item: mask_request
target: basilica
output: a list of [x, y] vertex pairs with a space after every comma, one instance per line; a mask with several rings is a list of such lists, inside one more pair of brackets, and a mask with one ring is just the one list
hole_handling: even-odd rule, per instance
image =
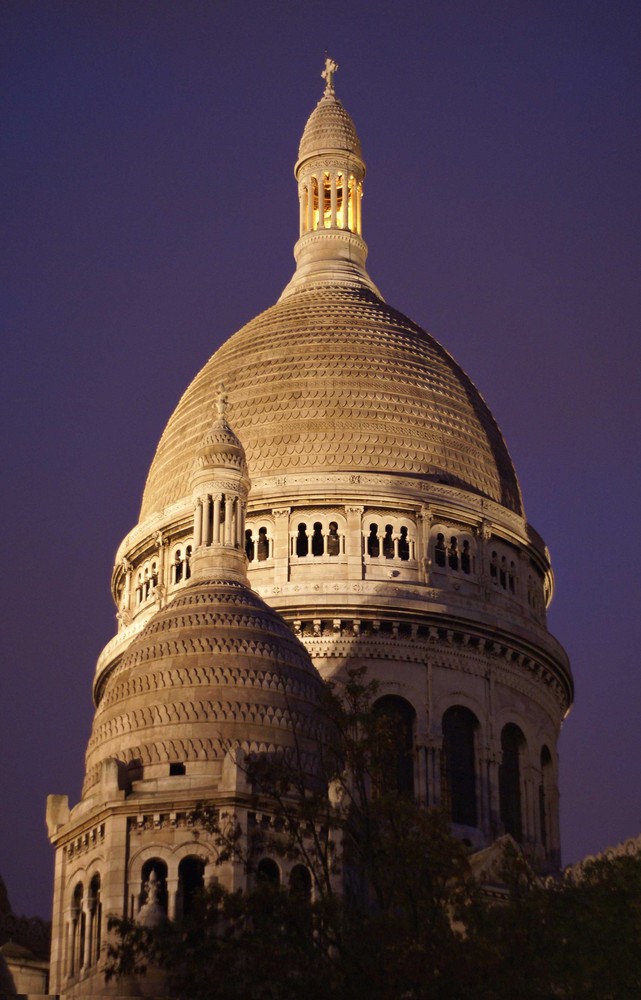
[[[409, 748], [405, 781], [418, 802], [447, 809], [454, 833], [478, 853], [507, 832], [542, 866], [556, 867], [560, 860], [557, 739], [574, 694], [568, 658], [545, 624], [555, 581], [546, 544], [526, 520], [519, 482], [500, 430], [473, 382], [436, 340], [386, 301], [368, 275], [362, 198], [366, 167], [355, 125], [335, 92], [336, 63], [326, 60], [323, 93], [304, 127], [295, 168], [300, 211], [294, 275], [275, 303], [229, 338], [190, 383], [163, 432], [148, 474], [138, 521], [119, 546], [111, 579], [119, 629], [98, 658], [93, 684], [95, 711], [81, 800], [71, 808], [67, 796], [50, 795], [46, 823], [56, 854], [50, 992], [71, 998], [106, 995], [102, 969], [109, 914], [147, 921], [159, 908], [172, 919], [185, 911], [195, 890], [215, 879], [230, 889], [243, 889], [251, 877], [238, 862], [219, 864], [213, 840], [192, 819], [197, 802], [230, 807], [245, 837], [256, 819], [242, 757], [296, 747], [313, 771], [322, 683], [358, 666], [378, 681], [380, 704], [397, 718]], [[302, 876], [286, 858], [255, 858], [285, 885]]]

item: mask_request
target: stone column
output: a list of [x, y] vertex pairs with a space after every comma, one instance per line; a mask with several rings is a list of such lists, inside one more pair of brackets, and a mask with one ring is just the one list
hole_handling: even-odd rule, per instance
[[500, 746], [495, 744], [489, 744], [484, 747], [481, 757], [481, 766], [483, 778], [484, 792], [483, 796], [484, 828], [490, 838], [494, 838], [503, 831], [500, 814], [499, 769], [502, 759], [502, 752]]
[[482, 595], [489, 600], [493, 591], [489, 575], [489, 562], [488, 551], [492, 536], [492, 525], [488, 520], [484, 519], [479, 526], [474, 530], [478, 541], [478, 553], [477, 572], [482, 591]]
[[305, 187], [302, 183], [299, 187], [299, 228], [300, 236], [304, 235], [305, 231], [306, 211]]
[[121, 564], [125, 575], [122, 600], [122, 610], [129, 611], [131, 610], [131, 583], [133, 568], [131, 563], [124, 557]]
[[167, 877], [166, 883], [168, 906], [168, 916], [171, 921], [175, 920], [178, 915], [177, 910], [177, 901], [179, 886], [179, 880], [177, 876], [173, 877]]
[[429, 506], [423, 506], [417, 515], [417, 521], [416, 556], [418, 563], [419, 580], [424, 583], [429, 583], [429, 555], [428, 551], [429, 537], [432, 516]]
[[333, 229], [337, 227], [337, 185], [336, 174], [334, 171], [331, 176], [331, 228]]
[[313, 230], [314, 190], [314, 178], [312, 175], [308, 181], [308, 190], [309, 194], [308, 199], [308, 232], [314, 231]]
[[363, 577], [363, 566], [362, 549], [363, 545], [362, 530], [362, 522], [364, 507], [347, 505], [345, 509], [347, 529], [346, 534], [347, 573], [349, 581], [361, 581]]
[[83, 900], [83, 909], [82, 916], [84, 919], [84, 936], [82, 960], [81, 959], [82, 968], [86, 970], [90, 964], [91, 960], [91, 916], [90, 901], [88, 897], [88, 887], [87, 885], [85, 896]]
[[273, 555], [274, 559], [274, 583], [281, 585], [287, 583], [289, 578], [289, 527], [290, 507], [273, 508], [274, 526]]
[[224, 505], [225, 514], [224, 531], [224, 544], [228, 545], [232, 544], [233, 514], [233, 498], [226, 494]]
[[165, 579], [165, 554], [167, 546], [167, 541], [160, 530], [155, 534], [155, 541], [157, 546], [158, 558], [158, 568], [157, 572], [158, 576], [158, 583], [166, 587], [171, 582]]
[[202, 505], [200, 499], [196, 503], [194, 511], [194, 549], [200, 546], [202, 541]]
[[525, 841], [534, 844], [540, 843], [540, 829], [538, 799], [539, 769], [530, 764], [523, 766], [522, 787], [522, 809], [523, 837]]
[[428, 758], [427, 760], [428, 749], [426, 744], [422, 742], [416, 744], [415, 753], [416, 768], [415, 791], [417, 802], [422, 805], [428, 805]]
[[427, 802], [428, 806], [440, 806], [442, 797], [441, 782], [441, 771], [442, 737], [431, 734], [426, 741], [427, 775]]
[[206, 544], [220, 544], [220, 518], [222, 498], [222, 494], [215, 494], [213, 497], [213, 526], [211, 536], [209, 533], [209, 526], [208, 529], [208, 539]]
[[203, 508], [202, 515], [203, 519], [202, 536], [202, 545], [209, 546], [212, 541], [212, 501], [214, 506], [213, 517], [215, 523], [216, 519], [216, 499], [208, 495], [203, 498]]
[[245, 540], [245, 516], [246, 512], [245, 507], [245, 503], [240, 496], [237, 499], [237, 541], [236, 543], [239, 548], [243, 548]]

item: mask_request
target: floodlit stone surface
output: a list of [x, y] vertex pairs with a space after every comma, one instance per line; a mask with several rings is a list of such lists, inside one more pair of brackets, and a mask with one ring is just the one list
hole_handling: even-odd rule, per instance
[[[66, 996], [100, 995], [107, 914], [178, 915], [194, 886], [216, 877], [232, 890], [247, 885], [247, 873], [236, 862], [217, 867], [215, 843], [193, 820], [192, 811], [204, 799], [230, 811], [246, 839], [251, 800], [244, 761], [253, 753], [300, 752], [311, 777], [319, 732], [317, 707], [322, 677], [340, 679], [351, 666], [365, 666], [406, 732], [411, 751], [407, 777], [417, 801], [449, 809], [454, 831], [476, 851], [488, 851], [499, 836], [512, 836], [537, 860], [552, 867], [559, 862], [557, 737], [574, 695], [567, 655], [545, 627], [554, 580], [546, 545], [525, 519], [518, 480], [500, 431], [475, 386], [445, 350], [417, 324], [384, 302], [367, 273], [362, 226], [362, 191], [365, 169], [356, 129], [334, 91], [335, 64], [327, 60], [325, 92], [305, 127], [295, 170], [301, 211], [295, 274], [277, 302], [230, 338], [195, 377], [166, 426], [149, 473], [139, 519], [118, 550], [111, 582], [120, 627], [99, 657], [94, 680], [95, 716], [81, 801], [70, 810], [65, 796], [51, 796], [46, 821], [56, 854], [52, 971], [53, 990]], [[130, 988], [153, 994], [159, 985], [149, 981]], [[292, 863], [280, 858], [283, 881]]]

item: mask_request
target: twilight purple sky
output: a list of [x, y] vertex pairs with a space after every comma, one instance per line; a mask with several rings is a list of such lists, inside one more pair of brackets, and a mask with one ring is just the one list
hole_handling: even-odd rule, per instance
[[0, 394], [3, 433], [2, 506], [5, 523], [0, 728], [2, 767], [0, 865], [15, 911], [49, 916], [53, 862], [43, 823], [47, 792], [66, 792], [77, 802], [92, 715], [91, 684], [96, 658], [115, 630], [109, 580], [115, 549], [136, 520], [145, 477], [164, 425], [188, 382], [223, 340], [277, 298], [292, 272], [298, 213], [293, 168], [302, 127], [322, 92], [324, 48], [340, 63], [336, 91], [354, 118], [368, 165], [363, 218], [371, 275], [388, 301], [433, 333], [473, 378], [499, 421], [520, 477], [528, 515], [551, 549], [558, 584], [548, 624], [570, 653], [577, 699], [561, 737], [563, 854], [566, 863], [641, 832], [641, 645], [639, 507], [641, 500], [641, 227], [641, 5], [623, 0], [339, 0], [7, 0], [0, 11], [3, 264], [0, 286], [3, 339]]

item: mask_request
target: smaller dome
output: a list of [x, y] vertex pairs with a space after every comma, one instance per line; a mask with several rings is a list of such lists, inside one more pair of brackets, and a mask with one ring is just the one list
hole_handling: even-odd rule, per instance
[[331, 93], [325, 93], [308, 119], [299, 145], [299, 161], [318, 153], [330, 150], [346, 151], [362, 160], [361, 145], [352, 119], [339, 100]]
[[199, 468], [214, 468], [235, 469], [246, 476], [247, 469], [244, 449], [240, 441], [224, 418], [218, 419], [214, 425], [205, 433], [197, 452], [197, 463]]
[[137, 761], [143, 766], [176, 761], [188, 764], [223, 759], [229, 747], [238, 746], [247, 754], [290, 751], [298, 747], [311, 773], [323, 724], [319, 714], [323, 683], [305, 647], [284, 622], [247, 584], [227, 579], [192, 580], [191, 584], [155, 613], [131, 645], [103, 688], [87, 750], [84, 795], [92, 792], [99, 780], [102, 762], [111, 756], [129, 765]]
[[245, 452], [241, 442], [227, 422], [225, 415], [226, 399], [222, 384], [218, 388], [217, 411], [216, 419], [213, 424], [204, 434], [196, 454], [196, 470], [212, 469], [237, 470], [243, 477], [247, 477], [247, 466]]

